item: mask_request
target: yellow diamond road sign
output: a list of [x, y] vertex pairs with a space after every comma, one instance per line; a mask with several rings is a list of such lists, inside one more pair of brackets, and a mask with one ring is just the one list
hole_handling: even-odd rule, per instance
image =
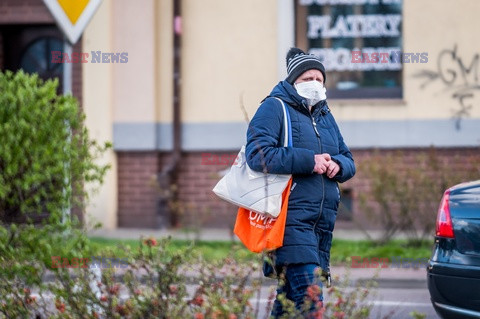
[[45, 4], [54, 17], [58, 25], [71, 44], [75, 44], [78, 40], [100, 4], [102, 0], [43, 0]]

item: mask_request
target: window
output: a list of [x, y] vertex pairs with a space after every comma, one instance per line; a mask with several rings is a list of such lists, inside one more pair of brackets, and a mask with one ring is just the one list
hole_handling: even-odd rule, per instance
[[56, 26], [52, 25], [37, 25], [33, 26], [25, 25], [8, 25], [0, 27], [0, 35], [3, 39], [4, 69], [15, 71], [22, 69], [27, 73], [38, 73], [39, 77], [44, 80], [58, 78], [59, 82], [58, 92], [62, 93], [63, 63], [52, 63], [52, 51], [63, 51], [63, 36]]
[[[368, 98], [402, 98], [402, 63], [403, 59], [402, 46], [402, 5], [401, 0], [297, 0], [296, 9], [296, 38], [297, 46], [321, 58], [327, 70], [327, 92], [329, 98], [353, 99]], [[419, 53], [415, 58], [422, 59]]]
[[57, 77], [60, 83], [62, 82], [63, 72], [63, 63], [52, 63], [52, 51], [63, 51], [63, 41], [54, 37], [40, 37], [26, 47], [24, 52], [20, 60], [20, 66], [26, 73], [38, 73], [40, 77], [44, 80]]

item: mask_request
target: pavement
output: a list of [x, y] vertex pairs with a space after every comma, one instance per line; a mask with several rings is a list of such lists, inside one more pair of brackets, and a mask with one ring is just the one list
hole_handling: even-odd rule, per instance
[[[427, 288], [426, 281], [426, 269], [423, 265], [414, 269], [408, 261], [404, 266], [398, 264], [393, 267], [390, 265], [385, 268], [371, 264], [372, 268], [353, 268], [345, 266], [332, 266], [331, 271], [332, 277], [338, 276], [337, 281], [348, 277], [352, 286], [356, 281], [365, 282], [374, 279], [380, 288], [395, 288], [406, 289], [410, 288], [414, 289]], [[230, 229], [203, 229], [199, 230], [191, 229], [130, 229], [121, 228], [112, 230], [104, 229], [93, 230], [88, 233], [90, 237], [99, 237], [113, 239], [138, 239], [141, 237], [168, 238], [190, 240], [206, 240], [239, 241]], [[368, 238], [363, 231], [348, 229], [338, 229], [334, 231], [334, 238], [359, 240]], [[381, 235], [379, 231], [369, 231], [369, 236], [373, 238], [377, 238]]]

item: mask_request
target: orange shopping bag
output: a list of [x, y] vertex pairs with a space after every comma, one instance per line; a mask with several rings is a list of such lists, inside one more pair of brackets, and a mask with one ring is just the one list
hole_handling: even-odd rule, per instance
[[234, 232], [242, 242], [250, 251], [258, 253], [267, 250], [275, 250], [283, 245], [284, 234], [287, 214], [288, 202], [291, 189], [292, 179], [290, 179], [282, 195], [282, 205], [280, 215], [276, 218], [268, 217], [262, 214], [251, 211], [241, 207], [238, 210], [237, 216], [234, 229]]

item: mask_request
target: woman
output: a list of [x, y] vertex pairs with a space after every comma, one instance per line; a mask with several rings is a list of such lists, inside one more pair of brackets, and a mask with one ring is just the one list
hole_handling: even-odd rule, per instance
[[[312, 285], [321, 287], [321, 283], [318, 279], [318, 272], [322, 270], [328, 272], [330, 251], [333, 231], [340, 198], [338, 183], [344, 182], [353, 177], [355, 173], [355, 164], [351, 153], [344, 141], [336, 122], [327, 105], [325, 83], [326, 79], [325, 68], [317, 57], [308, 54], [297, 48], [291, 48], [287, 55], [287, 78], [276, 85], [268, 97], [264, 99], [249, 125], [247, 136], [246, 156], [248, 165], [254, 170], [263, 171], [265, 165], [269, 173], [293, 174], [293, 184], [289, 200], [286, 226], [283, 246], [274, 252], [275, 268], [284, 272], [285, 281], [279, 285], [272, 315], [278, 318], [284, 311], [278, 297], [281, 293], [294, 302], [297, 309], [301, 309], [306, 295], [307, 288]], [[283, 148], [283, 111], [280, 103], [275, 97], [282, 99], [287, 106], [291, 121], [293, 147]], [[321, 290], [317, 288], [318, 300], [323, 300]]]

